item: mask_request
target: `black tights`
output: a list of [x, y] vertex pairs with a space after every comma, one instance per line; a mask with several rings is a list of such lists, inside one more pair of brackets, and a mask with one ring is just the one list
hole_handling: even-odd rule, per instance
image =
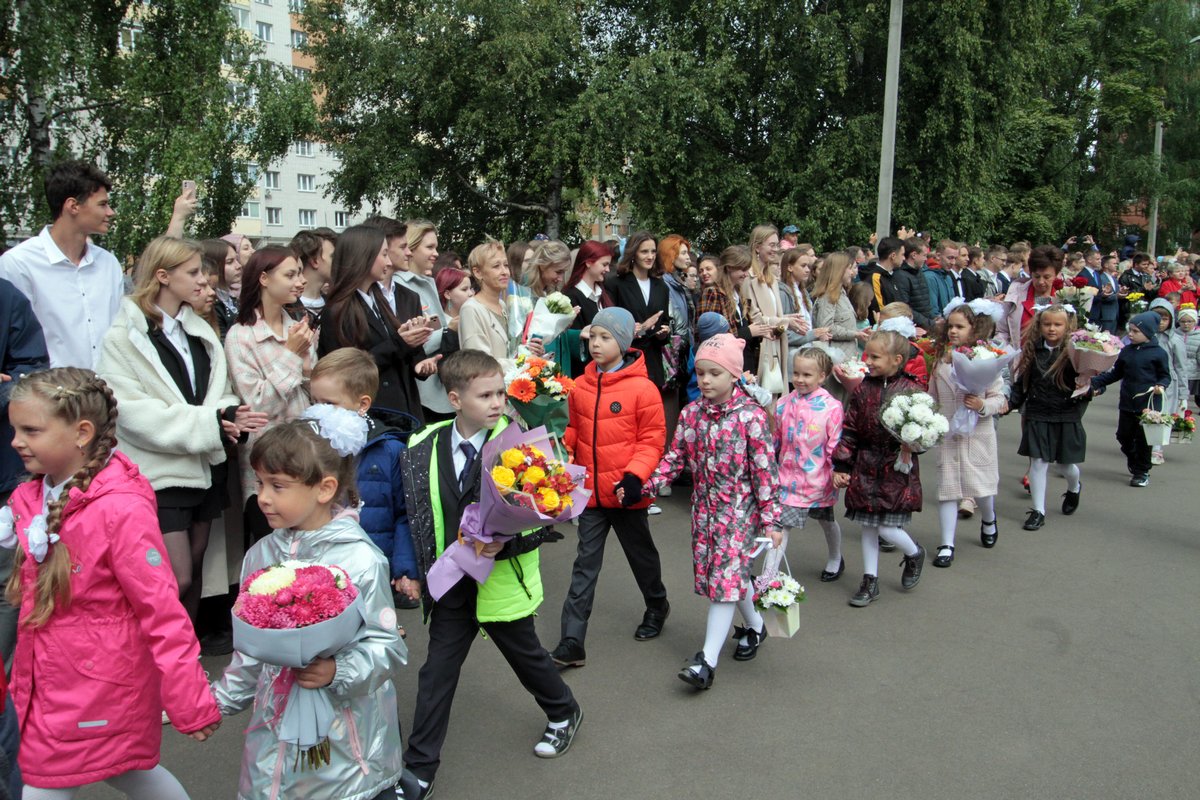
[[179, 587], [180, 599], [193, 623], [196, 621], [202, 590], [202, 573], [204, 557], [208, 544], [212, 521], [193, 521], [187, 530], [164, 532], [163, 536], [169, 559]]

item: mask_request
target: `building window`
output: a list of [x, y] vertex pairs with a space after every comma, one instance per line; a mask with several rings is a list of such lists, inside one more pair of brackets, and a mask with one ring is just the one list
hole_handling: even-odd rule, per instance
[[349, 212], [343, 211], [338, 211], [334, 213], [334, 227], [337, 229], [343, 229], [349, 226], [350, 215]]
[[311, 78], [311, 69], [297, 66], [292, 66], [293, 76], [300, 80], [306, 81]]
[[312, 209], [300, 209], [298, 212], [298, 221], [299, 225], [306, 228], [310, 228], [316, 226], [316, 210]]
[[299, 140], [294, 143], [293, 150], [294, 154], [298, 156], [311, 157], [314, 155], [314, 149], [313, 142], [306, 140]]
[[124, 51], [132, 51], [136, 48], [138, 41], [142, 35], [142, 30], [140, 26], [132, 26], [134, 27], [123, 28], [120, 32], [120, 48]]
[[269, 6], [271, 5], [271, 0], [255, 0], [256, 3]]
[[265, 171], [264, 187], [268, 189], [280, 189], [280, 173], [277, 171]]
[[307, 34], [303, 31], [295, 29], [291, 29], [291, 46], [296, 49], [299, 49], [305, 47], [307, 43]]
[[268, 225], [282, 225], [282, 209], [278, 207], [267, 207], [266, 210], [267, 217], [266, 221]]
[[230, 9], [234, 16], [237, 27], [249, 31], [250, 29], [250, 13], [248, 9], [235, 6], [231, 6]]
[[288, 0], [288, 4], [289, 12], [293, 14], [300, 14], [304, 12], [306, 5], [306, 0]]
[[256, 38], [261, 41], [267, 43], [273, 42], [273, 27], [271, 24], [263, 22], [256, 22]]
[[259, 165], [247, 163], [244, 167], [247, 181], [253, 184], [257, 185], [260, 177]]
[[256, 202], [246, 202], [243, 206], [239, 215], [240, 217], [257, 219], [260, 218], [260, 205]]
[[315, 192], [315, 176], [311, 174], [297, 174], [297, 190], [304, 192]]

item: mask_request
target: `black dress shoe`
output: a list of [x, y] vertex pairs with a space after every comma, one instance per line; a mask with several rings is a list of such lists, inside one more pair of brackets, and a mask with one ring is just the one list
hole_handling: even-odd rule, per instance
[[[751, 628], [734, 626], [733, 638], [739, 641], [732, 658], [736, 661], [748, 661], [754, 659], [760, 646], [767, 636], [765, 624], [762, 631], [755, 631]], [[747, 640], [746, 645], [740, 642], [743, 637]]]
[[634, 638], [639, 641], [645, 641], [658, 637], [661, 633], [664, 623], [670, 612], [670, 604], [665, 601], [662, 609], [646, 609], [642, 622], [635, 631]]
[[405, 767], [396, 786], [398, 797], [404, 800], [430, 800], [433, 796], [434, 785], [432, 781], [426, 786], [422, 788], [417, 776]]
[[845, 562], [843, 557], [836, 572], [831, 572], [823, 570], [820, 575], [820, 582], [832, 582], [838, 580], [844, 572], [845, 568]]
[[955, 547], [951, 546], [940, 546], [935, 557], [932, 561], [933, 567], [946, 568], [951, 566], [954, 560]]
[[573, 667], [583, 667], [586, 662], [586, 654], [582, 645], [576, 640], [569, 638], [561, 641], [550, 655], [556, 667], [562, 669]]
[[1080, 485], [1079, 491], [1074, 492], [1068, 491], [1063, 494], [1062, 512], [1065, 515], [1073, 515], [1079, 506], [1082, 485]]
[[704, 659], [703, 652], [698, 652], [692, 662], [679, 671], [678, 676], [681, 680], [699, 690], [706, 690], [710, 688], [713, 682], [715, 674], [715, 668], [707, 664]]
[[[981, 522], [981, 532], [980, 530], [981, 543], [984, 548], [993, 548], [997, 542], [998, 534], [998, 529], [997, 520]], [[989, 534], [984, 531], [988, 527], [993, 527], [993, 532]]]
[[1045, 514], [1031, 509], [1023, 525], [1023, 529], [1027, 531], [1035, 531], [1040, 529], [1044, 526], [1045, 520]]

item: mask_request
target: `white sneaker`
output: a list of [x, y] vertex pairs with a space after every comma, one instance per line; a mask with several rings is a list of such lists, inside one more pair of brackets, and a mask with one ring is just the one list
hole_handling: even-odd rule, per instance
[[647, 512], [649, 516], [659, 515], [662, 513], [662, 509], [655, 504], [652, 504], [647, 508]]
[[658, 493], [658, 497], [670, 497], [672, 493], [672, 488], [670, 484], [665, 484], [659, 488]]

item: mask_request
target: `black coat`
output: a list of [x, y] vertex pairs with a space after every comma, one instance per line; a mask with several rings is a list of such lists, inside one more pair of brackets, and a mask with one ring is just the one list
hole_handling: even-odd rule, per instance
[[1061, 387], [1048, 370], [1061, 350], [1039, 347], [1035, 354], [1034, 364], [1027, 375], [1015, 374], [1009, 405], [1013, 411], [1024, 407], [1023, 415], [1026, 420], [1049, 422], [1080, 422], [1087, 407], [1086, 395], [1080, 398], [1072, 397], [1078, 375], [1068, 360], [1063, 366]]
[[915, 325], [932, 332], [934, 319], [941, 314], [932, 311], [928, 284], [920, 270], [905, 262], [892, 273], [892, 282], [896, 299], [909, 305], [913, 312]]
[[[606, 290], [613, 299], [614, 305], [629, 310], [636, 322], [641, 323], [657, 312], [662, 312], [655, 325], [654, 331], [670, 324], [670, 306], [669, 291], [662, 278], [650, 277], [650, 298], [648, 304], [643, 298], [642, 292], [633, 270], [625, 274], [611, 278], [606, 284]], [[632, 347], [643, 352], [649, 378], [660, 389], [665, 385], [665, 371], [663, 361], [663, 350], [668, 338], [658, 336], [652, 331], [633, 339]]]
[[[340, 347], [355, 346], [369, 353], [379, 369], [380, 388], [372, 405], [409, 414], [422, 424], [424, 418], [416, 381], [415, 365], [426, 357], [422, 348], [409, 345], [355, 293], [347, 302], [360, 304], [369, 325], [363, 341], [357, 343], [341, 342], [338, 335], [338, 311], [327, 305], [323, 313], [318, 340], [318, 355], [323, 356]], [[421, 314], [421, 302], [418, 295], [405, 287], [396, 285], [397, 320], [405, 321]]]
[[900, 473], [893, 467], [901, 452], [901, 443], [879, 422], [884, 408], [896, 394], [920, 392], [923, 388], [908, 374], [900, 373], [889, 378], [868, 376], [855, 390], [846, 406], [841, 440], [833, 456], [835, 471], [851, 474], [851, 482], [845, 494], [846, 509], [871, 513], [896, 513], [921, 511], [923, 499], [918, 456], [913, 455], [911, 473]]
[[1117, 360], [1112, 368], [1091, 380], [1091, 385], [1098, 395], [1107, 385], [1121, 380], [1119, 411], [1139, 414], [1149, 406], [1152, 398], [1148, 391], [1156, 384], [1165, 388], [1170, 385], [1169, 357], [1166, 351], [1155, 342], [1126, 345], [1121, 351]]
[[960, 292], [956, 286], [956, 279], [952, 271], [946, 270], [946, 278], [951, 286], [952, 295], [961, 296], [968, 302], [985, 297], [986, 289], [982, 281], [972, 271], [965, 269], [959, 273], [958, 279], [962, 284]]
[[0, 383], [0, 492], [8, 493], [27, 475], [23, 463], [11, 445], [13, 430], [8, 419], [9, 395], [17, 380], [23, 376], [49, 367], [49, 359], [42, 329], [26, 296], [9, 281], [0, 279], [0, 373], [10, 376], [13, 380]]

